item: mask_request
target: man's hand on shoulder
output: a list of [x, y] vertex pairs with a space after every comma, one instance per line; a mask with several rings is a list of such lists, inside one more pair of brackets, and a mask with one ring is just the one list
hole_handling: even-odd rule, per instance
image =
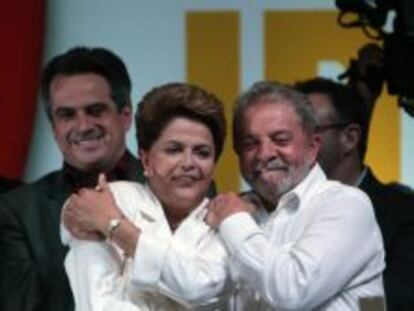
[[255, 211], [255, 207], [252, 203], [248, 202], [240, 197], [240, 196], [233, 192], [226, 193], [220, 194], [210, 201], [208, 208], [208, 213], [206, 217], [206, 223], [213, 227], [218, 227], [223, 220], [237, 213], [244, 212], [248, 213], [252, 213]]

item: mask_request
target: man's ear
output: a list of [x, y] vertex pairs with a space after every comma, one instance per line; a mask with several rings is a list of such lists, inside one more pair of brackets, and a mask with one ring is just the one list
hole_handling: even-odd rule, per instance
[[130, 100], [128, 100], [128, 101], [124, 107], [122, 109], [120, 113], [122, 120], [123, 126], [125, 133], [131, 128], [132, 122], [132, 116], [133, 112], [132, 106]]
[[320, 134], [314, 133], [311, 135], [310, 136], [310, 145], [309, 143], [310, 157], [311, 163], [315, 163], [321, 147], [322, 143], [322, 139]]
[[345, 127], [342, 131], [340, 137], [341, 145], [343, 149], [344, 152], [348, 154], [358, 149], [358, 146], [361, 139], [362, 132], [360, 126], [356, 124], [352, 123]]

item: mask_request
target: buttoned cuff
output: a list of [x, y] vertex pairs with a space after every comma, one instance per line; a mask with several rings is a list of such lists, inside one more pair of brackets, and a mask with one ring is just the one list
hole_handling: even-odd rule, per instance
[[219, 227], [219, 232], [222, 239], [225, 243], [231, 254], [234, 254], [244, 241], [253, 235], [254, 235], [262, 231], [261, 230], [255, 221], [248, 212], [240, 212], [228, 217], [222, 221]]
[[131, 279], [135, 286], [140, 287], [144, 287], [157, 285], [160, 280], [165, 258], [169, 247], [170, 241], [168, 240], [153, 236], [153, 232], [150, 234], [143, 231], [140, 235], [134, 256]]

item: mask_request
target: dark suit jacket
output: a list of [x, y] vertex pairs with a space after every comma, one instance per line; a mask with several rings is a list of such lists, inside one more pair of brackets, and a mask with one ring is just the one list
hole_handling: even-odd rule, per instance
[[4, 192], [12, 189], [21, 185], [22, 183], [18, 181], [4, 178], [5, 177], [0, 177], [0, 192]]
[[[42, 178], [38, 181], [10, 191], [0, 196], [0, 311], [70, 311], [74, 309], [73, 300], [63, 264], [64, 259], [67, 249], [61, 244], [59, 228], [60, 220], [60, 212], [64, 202], [71, 192], [69, 184], [64, 180], [62, 171], [56, 171]], [[133, 173], [142, 182], [142, 170]]]
[[372, 201], [375, 211], [376, 217], [383, 235], [386, 258], [386, 268], [384, 272], [384, 284], [386, 297], [389, 311], [414, 311], [414, 191], [397, 184], [383, 184], [368, 170], [367, 174], [359, 187], [366, 192]]

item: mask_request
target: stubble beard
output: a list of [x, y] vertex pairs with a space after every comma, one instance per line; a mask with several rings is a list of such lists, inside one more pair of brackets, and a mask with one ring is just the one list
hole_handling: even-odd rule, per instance
[[279, 200], [283, 195], [291, 190], [302, 181], [310, 170], [311, 164], [309, 160], [305, 160], [305, 162], [300, 167], [289, 166], [288, 170], [286, 173], [286, 177], [277, 179], [277, 181], [272, 179], [264, 179], [259, 176], [256, 178], [248, 178], [247, 180], [252, 186], [255, 192], [256, 192], [264, 199], [275, 207], [278, 204]]

